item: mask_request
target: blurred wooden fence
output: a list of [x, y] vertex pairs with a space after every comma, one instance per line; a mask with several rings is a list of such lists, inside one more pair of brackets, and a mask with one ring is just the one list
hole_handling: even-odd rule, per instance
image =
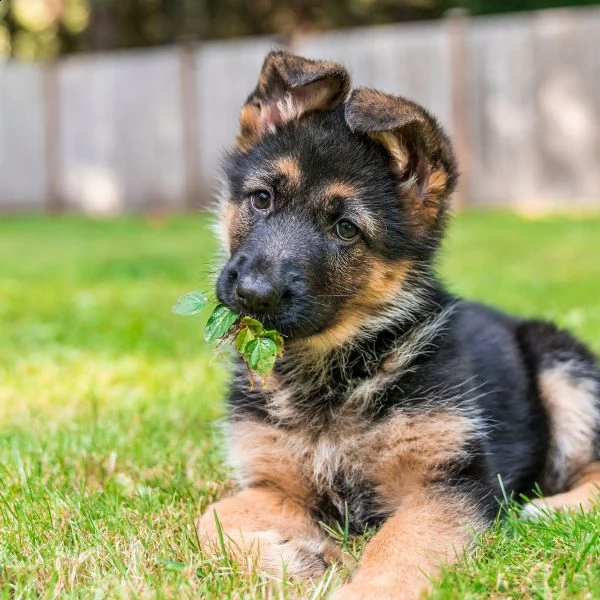
[[[186, 210], [206, 205], [214, 190], [220, 156], [235, 137], [239, 107], [255, 84], [264, 54], [275, 45], [271, 39], [259, 38], [189, 47], [70, 57], [56, 64], [30, 65], [7, 63], [0, 65], [0, 210], [76, 210], [99, 215], [144, 210]], [[517, 206], [526, 210], [600, 207], [600, 9], [547, 11], [492, 18], [450, 18], [444, 21], [349, 30], [299, 39], [291, 49], [303, 55], [341, 60], [351, 69], [354, 85], [368, 85], [413, 98], [428, 107], [453, 134], [463, 174], [458, 198], [463, 204]]]

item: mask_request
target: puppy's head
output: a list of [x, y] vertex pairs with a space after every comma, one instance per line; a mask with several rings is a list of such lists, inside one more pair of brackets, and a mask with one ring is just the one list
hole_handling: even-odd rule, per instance
[[450, 143], [438, 124], [423, 108], [407, 100], [368, 89], [356, 89], [349, 95], [349, 73], [341, 66], [330, 62], [308, 60], [283, 52], [273, 52], [266, 57], [257, 87], [242, 109], [238, 144], [227, 158], [225, 170], [227, 185], [221, 213], [221, 230], [229, 259], [220, 275], [217, 287], [218, 298], [236, 311], [253, 316], [291, 338], [307, 338], [328, 348], [346, 342], [371, 319], [391, 313], [401, 302], [407, 280], [419, 268], [431, 261], [441, 236], [449, 196], [455, 185], [456, 169]]

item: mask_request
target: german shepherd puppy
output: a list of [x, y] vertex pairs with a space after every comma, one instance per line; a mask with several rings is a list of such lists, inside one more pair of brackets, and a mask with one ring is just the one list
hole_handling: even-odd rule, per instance
[[231, 383], [227, 432], [230, 459], [242, 491], [211, 505], [197, 523], [200, 540], [218, 548], [215, 512], [235, 557], [255, 557], [266, 570], [317, 578], [341, 552], [318, 525], [348, 519], [352, 531], [361, 533], [366, 526], [379, 526], [350, 582], [338, 589], [336, 599], [413, 598], [425, 590], [443, 562], [452, 560], [497, 516], [501, 485], [510, 494], [530, 494], [537, 483], [548, 496], [528, 504], [528, 512], [592, 505], [600, 482], [600, 372], [590, 351], [570, 335], [545, 322], [522, 320], [450, 295], [435, 276], [434, 261], [446, 223], [450, 197], [457, 181], [457, 168], [450, 141], [434, 118], [416, 103], [371, 89], [350, 89], [349, 75], [343, 66], [276, 51], [267, 55], [257, 86], [242, 109], [240, 136], [225, 165], [226, 185], [219, 225], [229, 257], [218, 278], [217, 297], [232, 309], [257, 318], [286, 335], [286, 352], [277, 362], [267, 388], [251, 382], [240, 360]]

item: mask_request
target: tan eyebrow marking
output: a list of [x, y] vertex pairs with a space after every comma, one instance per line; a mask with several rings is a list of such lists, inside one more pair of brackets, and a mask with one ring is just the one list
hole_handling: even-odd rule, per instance
[[341, 181], [335, 181], [326, 185], [323, 192], [325, 198], [330, 199], [338, 197], [345, 199], [350, 199], [357, 196], [359, 192], [358, 188], [349, 183]]
[[358, 198], [361, 191], [359, 187], [345, 181], [339, 180], [328, 183], [323, 189], [323, 202], [328, 203], [335, 199], [339, 199], [349, 202], [353, 201], [352, 204], [355, 209], [356, 213], [354, 220], [359, 227], [372, 236], [378, 235], [385, 227], [382, 221], [375, 216], [370, 214], [362, 205]]
[[285, 156], [276, 160], [273, 165], [274, 170], [285, 177], [287, 180], [288, 184], [298, 187], [302, 178], [302, 171], [298, 160], [292, 156]]

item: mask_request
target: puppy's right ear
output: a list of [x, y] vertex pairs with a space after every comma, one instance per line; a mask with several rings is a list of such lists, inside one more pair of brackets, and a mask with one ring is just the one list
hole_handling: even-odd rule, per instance
[[249, 97], [242, 109], [240, 119], [240, 133], [238, 137], [238, 147], [245, 150], [252, 146], [265, 132], [275, 131], [277, 127], [310, 112], [330, 110], [342, 104], [347, 96], [350, 88], [350, 79], [347, 70], [341, 65], [327, 61], [318, 61], [306, 59], [284, 51], [273, 51], [266, 56], [257, 87]]
[[416, 229], [423, 234], [441, 222], [449, 204], [449, 197], [456, 185], [457, 173], [456, 162], [450, 141], [437, 121], [421, 106], [409, 100], [367, 88], [360, 88], [353, 91], [345, 106], [346, 122], [352, 131], [366, 135], [386, 150], [389, 156], [391, 170], [398, 179], [401, 198]]

